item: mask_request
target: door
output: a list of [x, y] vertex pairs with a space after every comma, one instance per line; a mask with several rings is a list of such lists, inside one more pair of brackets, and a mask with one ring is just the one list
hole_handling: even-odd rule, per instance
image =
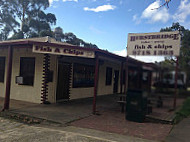
[[71, 64], [67, 63], [59, 62], [58, 65], [58, 73], [57, 86], [56, 101], [63, 100], [69, 100], [69, 97], [70, 83], [71, 68]]
[[119, 76], [119, 72], [120, 71], [116, 70], [114, 72], [114, 80], [113, 93], [117, 93], [118, 92], [118, 88]]

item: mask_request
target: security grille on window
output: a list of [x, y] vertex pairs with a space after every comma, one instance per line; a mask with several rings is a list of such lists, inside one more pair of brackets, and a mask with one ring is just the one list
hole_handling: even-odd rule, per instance
[[111, 85], [112, 83], [112, 68], [108, 67], [106, 69], [106, 85]]
[[0, 82], [4, 82], [5, 66], [5, 57], [0, 57]]
[[94, 75], [95, 67], [90, 65], [76, 64], [74, 64], [73, 75], [73, 86], [74, 88], [79, 87], [93, 87], [94, 85]]
[[20, 76], [23, 77], [23, 85], [31, 85], [31, 87], [34, 83], [34, 79], [35, 67], [35, 58], [31, 57], [21, 57], [20, 60]]

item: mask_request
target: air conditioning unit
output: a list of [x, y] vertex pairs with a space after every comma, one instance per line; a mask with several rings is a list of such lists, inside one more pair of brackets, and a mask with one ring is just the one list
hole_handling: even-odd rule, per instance
[[16, 84], [21, 85], [25, 82], [23, 80], [25, 79], [21, 76], [16, 76], [16, 80], [15, 78], [16, 82]]

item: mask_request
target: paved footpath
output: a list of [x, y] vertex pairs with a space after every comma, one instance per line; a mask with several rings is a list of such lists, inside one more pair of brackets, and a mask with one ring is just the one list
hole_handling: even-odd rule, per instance
[[132, 137], [128, 137], [120, 135], [102, 132], [93, 130], [77, 128], [75, 127], [66, 127], [57, 129], [56, 128], [39, 127], [27, 125], [0, 117], [0, 142], [90, 142], [114, 142], [118, 141], [125, 142], [152, 142], [150, 141]]
[[171, 132], [168, 137], [167, 136], [166, 142], [190, 142], [190, 117], [186, 118], [179, 123], [178, 125], [174, 126], [173, 130]]

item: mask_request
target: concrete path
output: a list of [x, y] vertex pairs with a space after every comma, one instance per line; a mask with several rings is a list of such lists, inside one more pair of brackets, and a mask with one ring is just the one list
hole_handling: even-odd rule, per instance
[[115, 134], [102, 132], [93, 130], [79, 128], [73, 127], [56, 128], [38, 127], [26, 125], [18, 122], [13, 121], [0, 117], [0, 141], [3, 142], [118, 142], [151, 142], [151, 141], [138, 138], [124, 136]]
[[169, 136], [166, 138], [166, 142], [190, 142], [190, 117], [188, 118], [187, 118], [180, 122], [178, 125], [174, 126], [174, 127], [171, 132]]

